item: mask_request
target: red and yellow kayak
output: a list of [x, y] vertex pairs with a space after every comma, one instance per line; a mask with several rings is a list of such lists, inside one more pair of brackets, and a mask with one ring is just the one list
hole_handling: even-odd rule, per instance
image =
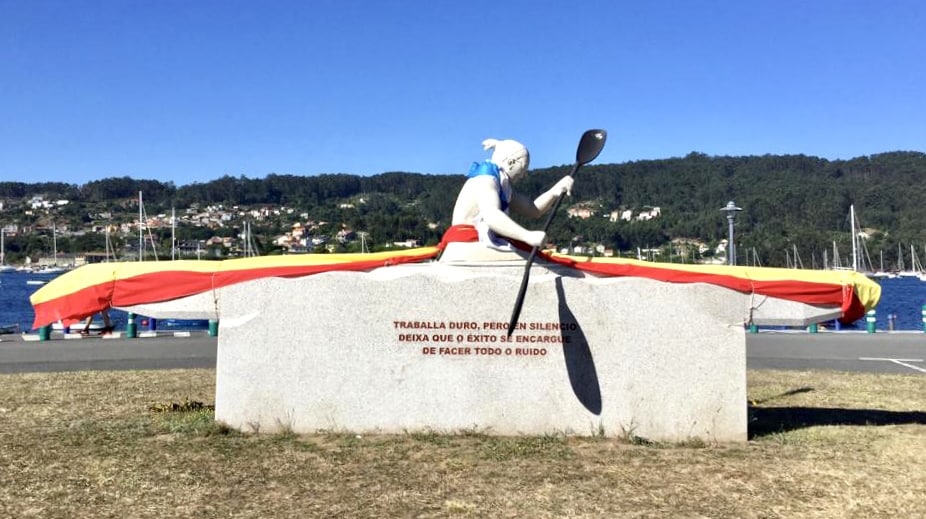
[[[476, 232], [471, 226], [454, 226], [446, 233], [442, 242], [436, 246], [375, 253], [286, 255], [211, 261], [186, 260], [154, 262], [120, 262], [85, 265], [66, 273], [46, 284], [29, 298], [35, 310], [34, 329], [59, 321], [70, 324], [105, 309], [168, 301], [209, 291], [236, 283], [267, 277], [297, 277], [332, 271], [366, 271], [395, 265], [428, 261], [437, 258], [448, 243], [456, 241], [476, 241]], [[843, 322], [852, 322], [876, 306], [880, 298], [880, 285], [853, 271], [827, 271], [774, 268], [656, 263], [623, 258], [590, 258], [542, 252], [537, 259], [600, 276], [633, 276], [673, 283], [706, 283], [721, 286], [744, 293], [753, 293], [802, 303], [840, 308]], [[529, 250], [524, 244], [514, 243], [516, 247]]]

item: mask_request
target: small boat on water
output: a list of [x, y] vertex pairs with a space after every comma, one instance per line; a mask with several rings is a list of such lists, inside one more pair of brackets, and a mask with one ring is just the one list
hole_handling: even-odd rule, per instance
[[9, 334], [13, 334], [21, 332], [19, 323], [13, 323], [15, 324], [0, 325], [0, 335]]
[[33, 273], [41, 275], [58, 274], [62, 273], [67, 271], [68, 269], [58, 266], [46, 266], [33, 271]]
[[891, 272], [887, 272], [879, 270], [870, 274], [869, 278], [870, 277], [878, 279], [893, 279], [899, 276], [895, 273]]

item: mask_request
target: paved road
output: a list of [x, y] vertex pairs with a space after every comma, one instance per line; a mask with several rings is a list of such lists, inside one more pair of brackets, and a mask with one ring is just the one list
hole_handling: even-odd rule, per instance
[[[94, 370], [200, 368], [215, 368], [217, 339], [199, 331], [190, 337], [161, 336], [152, 338], [120, 339], [85, 338], [77, 340], [65, 340], [58, 336], [47, 342], [25, 342], [18, 336], [0, 335], [0, 373]], [[747, 335], [747, 367], [753, 369], [815, 370], [819, 369], [889, 373], [926, 374], [926, 333], [884, 333], [872, 334], [845, 332], [812, 334], [764, 332]]]
[[926, 375], [926, 334], [919, 332], [878, 333], [874, 334], [848, 332], [811, 334], [805, 333], [769, 333], [747, 334], [747, 368], [758, 369], [815, 370], [819, 369], [889, 373], [918, 373]]
[[0, 335], [0, 373], [100, 370], [201, 368], [215, 368], [218, 338], [195, 332], [189, 337], [164, 336], [132, 339], [90, 337], [72, 340], [53, 335], [53, 340], [42, 342], [23, 341], [19, 336]]

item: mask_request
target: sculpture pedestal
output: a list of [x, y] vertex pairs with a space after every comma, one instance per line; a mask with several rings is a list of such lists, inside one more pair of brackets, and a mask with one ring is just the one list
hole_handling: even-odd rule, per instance
[[459, 432], [473, 430], [499, 435], [554, 434], [636, 436], [657, 441], [745, 441], [747, 437], [744, 312], [746, 295], [714, 286], [671, 284], [636, 278], [597, 278], [538, 266], [533, 269], [519, 327], [509, 340], [505, 331], [521, 278], [523, 266], [453, 266], [434, 263], [387, 267], [369, 273], [334, 272], [296, 279], [269, 278], [222, 288], [219, 299], [221, 322], [217, 363], [216, 419], [242, 430], [313, 432], [400, 433], [415, 431]]

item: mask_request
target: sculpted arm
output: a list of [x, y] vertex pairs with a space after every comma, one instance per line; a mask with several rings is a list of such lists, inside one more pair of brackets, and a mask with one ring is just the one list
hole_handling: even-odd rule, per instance
[[477, 217], [481, 217], [492, 231], [500, 235], [519, 240], [533, 246], [541, 245], [545, 236], [543, 231], [529, 231], [510, 218], [501, 208], [497, 185], [493, 178], [485, 176], [468, 179], [458, 197], [453, 216], [453, 224], [474, 224]]
[[566, 175], [550, 189], [542, 194], [532, 201], [528, 198], [517, 193], [514, 194], [510, 203], [512, 210], [531, 218], [538, 218], [551, 208], [558, 196], [566, 196], [571, 192], [571, 188], [573, 184], [573, 177]]

